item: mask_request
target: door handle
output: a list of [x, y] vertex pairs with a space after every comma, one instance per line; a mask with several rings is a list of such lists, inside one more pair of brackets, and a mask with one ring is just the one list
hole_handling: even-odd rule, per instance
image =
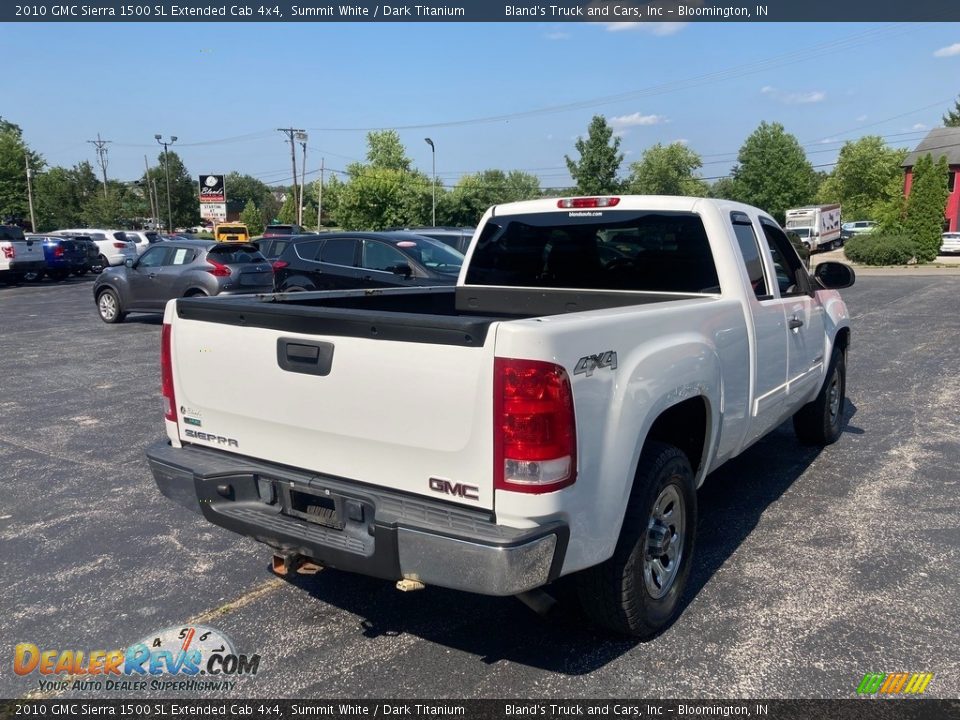
[[803, 320], [796, 316], [792, 316], [788, 321], [788, 325], [791, 330], [796, 330], [803, 326], [804, 323]]
[[331, 370], [334, 345], [328, 342], [306, 341], [282, 337], [277, 339], [277, 358], [278, 364], [284, 371], [314, 375], [325, 376], [329, 374]]

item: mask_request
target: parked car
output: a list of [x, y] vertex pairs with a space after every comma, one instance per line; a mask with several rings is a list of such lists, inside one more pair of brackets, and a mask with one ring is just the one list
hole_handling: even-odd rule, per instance
[[45, 261], [45, 268], [25, 273], [24, 280], [31, 282], [40, 281], [45, 275], [56, 281], [62, 281], [72, 274], [77, 274], [84, 269], [86, 262], [86, 248], [71, 238], [52, 236], [30, 234], [26, 236], [42, 244]]
[[152, 230], [140, 231], [129, 231], [123, 231], [126, 239], [134, 243], [136, 247], [138, 255], [142, 255], [152, 244], [162, 241], [160, 233]]
[[461, 253], [466, 253], [476, 228], [468, 227], [408, 227], [406, 228], [394, 228], [397, 230], [402, 230], [410, 232], [437, 240], [455, 249]]
[[942, 236], [942, 244], [939, 253], [942, 254], [953, 254], [960, 253], [960, 232], [945, 232]]
[[453, 285], [456, 281], [465, 256], [439, 241], [415, 234], [402, 232], [352, 232], [300, 237], [289, 244], [274, 263], [276, 287], [278, 291], [363, 288], [398, 286], [420, 286]]
[[58, 231], [54, 234], [65, 236], [78, 235], [87, 236], [96, 243], [100, 251], [101, 260], [103, 267], [123, 265], [127, 259], [136, 259], [138, 255], [135, 243], [128, 241], [123, 231], [99, 229], [67, 229]]
[[286, 248], [291, 243], [307, 239], [316, 239], [318, 235], [303, 235], [285, 236], [262, 237], [256, 240], [252, 241], [266, 258], [271, 261], [277, 260]]
[[22, 229], [15, 225], [0, 225], [0, 279], [9, 284], [13, 284], [22, 281], [26, 272], [45, 272], [46, 266], [42, 245], [39, 241], [25, 237]]
[[303, 230], [301, 226], [294, 224], [274, 224], [270, 225], [267, 225], [261, 237], [268, 237], [289, 236], [302, 234]]
[[877, 223], [875, 221], [863, 220], [861, 221], [855, 221], [844, 223], [841, 228], [841, 238], [845, 240], [857, 235], [873, 232], [876, 228]]
[[78, 276], [82, 276], [88, 272], [99, 274], [104, 268], [103, 262], [98, 245], [88, 236], [80, 235], [70, 235], [70, 239], [74, 241], [85, 253], [85, 262], [83, 266], [73, 273]]
[[123, 266], [108, 268], [98, 276], [93, 287], [93, 294], [101, 319], [108, 323], [121, 322], [128, 312], [162, 312], [167, 301], [173, 298], [232, 294], [272, 292], [273, 288], [273, 272], [270, 265], [253, 244], [245, 243], [220, 243], [210, 240], [176, 240], [154, 244], [139, 259], [128, 259]]

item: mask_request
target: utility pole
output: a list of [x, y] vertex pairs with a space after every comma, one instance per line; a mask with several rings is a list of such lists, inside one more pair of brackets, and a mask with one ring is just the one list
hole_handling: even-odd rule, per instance
[[107, 198], [107, 176], [106, 171], [108, 163], [107, 158], [107, 149], [106, 145], [112, 141], [106, 140], [102, 140], [99, 132], [96, 140], [88, 140], [87, 142], [95, 146], [98, 158], [98, 163], [101, 169], [102, 173], [104, 189], [104, 197]]
[[307, 143], [308, 137], [305, 132], [297, 133], [296, 140], [301, 143], [302, 152], [301, 175], [300, 191], [298, 207], [298, 225], [303, 226], [303, 214], [305, 187], [305, 171], [306, 165]]
[[164, 164], [166, 179], [166, 189], [168, 217], [167, 220], [167, 229], [169, 235], [173, 233], [170, 188], [170, 180], [168, 156], [168, 145], [176, 142], [178, 136], [171, 136], [169, 141], [164, 141], [161, 134], [156, 134], [155, 138], [158, 143], [164, 147]]
[[156, 204], [156, 200], [154, 192], [155, 186], [152, 184], [149, 172], [149, 165], [147, 155], [144, 155], [145, 165], [145, 185], [151, 218], [155, 225], [159, 223], [159, 210]]
[[432, 161], [432, 226], [436, 228], [436, 174], [435, 151], [435, 146], [433, 140], [430, 138], [425, 138], [425, 142], [431, 147]]
[[297, 184], [297, 172], [296, 167], [295, 144], [294, 133], [303, 134], [305, 130], [291, 127], [289, 128], [277, 128], [278, 131], [287, 134], [288, 140], [290, 144], [292, 167], [292, 172], [294, 200], [295, 207], [299, 207], [299, 198]]
[[32, 171], [29, 162], [29, 155], [25, 152], [25, 161], [29, 209], [31, 225], [31, 232], [37, 232], [32, 193]]
[[320, 179], [318, 190], [318, 203], [317, 226], [317, 231], [320, 232], [322, 227], [322, 196], [324, 177], [324, 158], [321, 158]]

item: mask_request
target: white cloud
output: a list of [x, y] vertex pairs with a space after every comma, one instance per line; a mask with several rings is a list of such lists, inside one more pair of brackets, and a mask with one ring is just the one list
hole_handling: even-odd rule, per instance
[[915, 123], [911, 128], [911, 130], [916, 131], [922, 131], [927, 129], [926, 125], [922, 123]]
[[650, 126], [664, 123], [669, 121], [663, 116], [654, 114], [644, 115], [639, 112], [626, 115], [611, 117], [608, 121], [612, 128], [620, 129], [638, 126]]
[[820, 139], [819, 144], [830, 144], [838, 142], [839, 141], [835, 138], [829, 137], [828, 138]]
[[779, 102], [790, 105], [801, 104], [809, 104], [818, 103], [824, 101], [827, 97], [825, 91], [792, 92], [784, 91], [771, 86], [763, 86], [760, 92], [769, 96]]
[[548, 32], [544, 37], [547, 39], [555, 41], [568, 39], [572, 36], [568, 33], [560, 31]]
[[674, 144], [688, 145], [690, 141], [686, 138], [678, 138], [673, 141]]
[[947, 57], [960, 55], [960, 43], [955, 43], [937, 50], [932, 54], [936, 57]]
[[658, 36], [669, 36], [678, 33], [690, 23], [682, 22], [607, 22], [602, 24], [608, 32], [637, 31], [646, 32]]

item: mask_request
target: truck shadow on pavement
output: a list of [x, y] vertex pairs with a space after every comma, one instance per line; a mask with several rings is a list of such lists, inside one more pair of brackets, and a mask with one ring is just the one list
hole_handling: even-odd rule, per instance
[[[391, 582], [326, 569], [314, 576], [293, 575], [289, 582], [320, 601], [359, 616], [362, 634], [369, 638], [410, 635], [433, 643], [437, 657], [424, 662], [439, 662], [450, 649], [474, 655], [485, 665], [504, 661], [574, 676], [595, 671], [641, 644], [594, 629], [580, 612], [572, 584], [566, 578], [549, 588], [560, 602], [547, 618], [540, 617], [515, 598], [487, 597], [432, 587], [413, 592], [398, 592]], [[682, 605], [684, 611], [758, 524], [763, 512], [780, 498], [817, 457], [822, 450], [799, 445], [788, 422], [710, 476], [698, 493], [699, 517], [696, 556]], [[667, 645], [666, 636], [688, 635], [682, 612], [671, 628], [643, 645], [652, 653]], [[848, 425], [857, 408], [848, 400], [844, 411], [848, 424], [845, 431], [859, 434], [864, 431]], [[425, 648], [418, 644], [418, 658]]]

